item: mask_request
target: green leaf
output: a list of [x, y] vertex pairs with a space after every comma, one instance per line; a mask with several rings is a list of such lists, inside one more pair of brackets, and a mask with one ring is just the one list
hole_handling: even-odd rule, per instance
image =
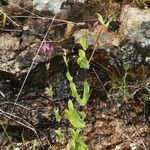
[[86, 54], [84, 50], [80, 49], [79, 52], [79, 57], [81, 58], [85, 58], [86, 56]]
[[89, 69], [90, 67], [89, 61], [87, 59], [84, 51], [83, 50], [79, 50], [79, 59], [78, 57], [77, 62], [80, 67], [80, 68], [85, 69]]
[[76, 86], [73, 82], [70, 82], [70, 87], [72, 94], [72, 95], [81, 106], [84, 106], [84, 102], [83, 104], [81, 97], [80, 99], [80, 96], [77, 91]]
[[70, 111], [74, 111], [74, 107], [72, 101], [70, 99], [68, 102], [68, 108]]
[[83, 121], [78, 115], [78, 114], [72, 111], [70, 111], [66, 110], [65, 113], [66, 111], [66, 115], [70, 123], [76, 128], [84, 128], [85, 127], [85, 123]]
[[62, 118], [59, 112], [59, 109], [58, 108], [54, 108], [54, 112], [56, 120], [57, 120], [59, 123]]
[[68, 63], [69, 59], [67, 59], [66, 52], [64, 52], [63, 59], [67, 67], [68, 67]]
[[84, 86], [83, 99], [82, 100], [85, 105], [86, 105], [89, 100], [90, 94], [90, 87], [86, 79], [84, 82]]
[[80, 113], [80, 114], [82, 118], [82, 120], [84, 120], [86, 116], [85, 112], [83, 111], [81, 112]]
[[45, 94], [49, 95], [47, 96], [52, 96], [53, 94], [52, 86], [48, 87], [46, 87], [45, 90]]
[[63, 145], [65, 138], [65, 136], [63, 132], [61, 132], [60, 128], [57, 130], [55, 130], [55, 134], [56, 133], [59, 140]]
[[103, 17], [101, 17], [103, 16], [97, 13], [98, 19], [102, 26], [105, 26], [105, 22]]
[[111, 21], [112, 23], [113, 17], [110, 17], [108, 21], [105, 25], [105, 27], [108, 27], [110, 23]]
[[71, 142], [75, 144], [73, 145], [75, 150], [88, 150], [88, 147], [85, 143], [80, 135], [80, 130], [77, 129], [75, 130], [71, 128], [72, 129], [69, 129], [71, 136], [71, 137], [73, 141], [74, 142]]
[[78, 142], [77, 149], [80, 150], [88, 150], [88, 146], [86, 145], [82, 139], [81, 139], [79, 144]]
[[70, 99], [68, 102], [68, 106], [69, 110], [67, 110], [66, 108], [65, 113], [69, 121], [75, 128], [80, 128], [78, 129], [83, 128], [85, 127], [85, 122], [81, 119], [76, 110], [73, 106], [72, 102]]
[[67, 71], [66, 75], [67, 79], [71, 82], [73, 81], [73, 77], [71, 75], [69, 71]]
[[78, 95], [77, 88], [76, 90], [76, 85], [72, 82], [70, 82], [70, 87], [72, 94], [72, 95], [75, 99]]
[[97, 13], [99, 22], [100, 22], [102, 26], [107, 27], [108, 27], [110, 23], [113, 19], [113, 17], [110, 17], [107, 22], [106, 22], [102, 16], [103, 15], [101, 15]]
[[72, 139], [70, 139], [66, 147], [66, 150], [76, 150], [76, 144], [74, 140]]
[[80, 58], [80, 56], [77, 60], [77, 62], [80, 67], [81, 68], [86, 70], [90, 68], [90, 65], [88, 60], [86, 59], [88, 58]]
[[[82, 107], [83, 106], [85, 105], [85, 102], [81, 99], [79, 94], [78, 93], [76, 86], [73, 81], [73, 79], [70, 74], [68, 71], [66, 75], [67, 77], [70, 82], [70, 87], [72, 94], [72, 95]], [[84, 99], [86, 100], [86, 99], [86, 93], [84, 97], [85, 97]], [[86, 90], [88, 89], [87, 87]]]
[[70, 87], [72, 94], [72, 95], [77, 101], [81, 106], [85, 106], [87, 103], [89, 99], [90, 95], [90, 87], [87, 81], [85, 79], [84, 84], [84, 86], [83, 99], [80, 98], [80, 96], [77, 91], [76, 86], [73, 82], [70, 82]]
[[86, 39], [82, 37], [80, 39], [80, 43], [84, 51], [85, 50], [86, 51], [88, 49], [89, 45], [87, 43]]

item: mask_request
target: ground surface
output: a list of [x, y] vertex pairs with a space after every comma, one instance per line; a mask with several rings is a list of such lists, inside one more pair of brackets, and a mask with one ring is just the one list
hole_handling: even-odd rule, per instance
[[[115, 89], [111, 91], [109, 85], [104, 88], [105, 84], [111, 81], [109, 74], [100, 64], [106, 64], [105, 53], [95, 52], [95, 58], [91, 63], [91, 67], [89, 71], [85, 72], [81, 70], [75, 62], [76, 60], [77, 50], [79, 46], [74, 43], [73, 36], [74, 32], [80, 29], [88, 28], [88, 25], [96, 21], [96, 13], [99, 13], [106, 17], [114, 16], [116, 20], [118, 19], [121, 9], [124, 3], [119, 1], [110, 3], [106, 1], [98, 1], [92, 0], [85, 4], [77, 3], [75, 4], [71, 3], [69, 12], [64, 11], [57, 16], [58, 20], [53, 23], [51, 30], [49, 30], [46, 40], [51, 41], [55, 48], [57, 49], [52, 56], [43, 56], [39, 59], [28, 77], [23, 89], [14, 108], [14, 105], [16, 98], [30, 65], [32, 61], [32, 57], [36, 52], [47, 31], [52, 19], [54, 15], [49, 12], [40, 12], [33, 10], [31, 0], [26, 0], [28, 1], [19, 3], [12, 1], [9, 3], [2, 2], [2, 7], [8, 16], [12, 18], [15, 22], [9, 19], [5, 22], [2, 16], [0, 21], [1, 31], [0, 36], [3, 40], [4, 35], [10, 43], [18, 43], [14, 46], [10, 46], [10, 49], [14, 51], [13, 57], [9, 56], [9, 53], [6, 52], [6, 57], [10, 57], [10, 61], [16, 57], [18, 62], [19, 64], [23, 64], [17, 73], [16, 68], [12, 66], [12, 70], [0, 70], [0, 92], [5, 93], [5, 97], [0, 95], [0, 119], [2, 122], [3, 126], [0, 126], [0, 149], [12, 149], [11, 141], [18, 146], [21, 150], [26, 149], [30, 149], [33, 144], [33, 140], [37, 139], [41, 144], [35, 149], [43, 149], [62, 150], [65, 146], [60, 144], [57, 139], [54, 130], [60, 128], [66, 133], [66, 137], [68, 137], [67, 129], [69, 125], [67, 121], [56, 122], [53, 111], [54, 107], [59, 107], [62, 115], [65, 108], [66, 108], [68, 99], [72, 97], [68, 86], [68, 82], [65, 76], [66, 69], [61, 55], [62, 53], [62, 49], [68, 49], [70, 56], [70, 69], [75, 78], [75, 82], [77, 86], [78, 91], [82, 93], [83, 83], [84, 79], [88, 80], [92, 88], [92, 92], [90, 101], [86, 107], [80, 109], [85, 111], [87, 115], [86, 120], [87, 127], [83, 133], [85, 140], [88, 145], [90, 150], [114, 150], [117, 145], [119, 145], [121, 150], [131, 149], [129, 144], [135, 143], [138, 150], [146, 149], [147, 150], [150, 148], [150, 103], [141, 96], [141, 93], [147, 94], [147, 91], [139, 90], [136, 91], [140, 85], [134, 82], [132, 83], [136, 90], [130, 90], [134, 93], [132, 98], [128, 97], [126, 101], [117, 101], [116, 95], [117, 93]], [[44, 92], [45, 87], [49, 85], [52, 85], [55, 91], [53, 98], [48, 97]], [[75, 26], [72, 30], [68, 32], [67, 21], [71, 21]], [[50, 61], [50, 67], [47, 71], [46, 65]], [[140, 70], [140, 77], [144, 71]], [[7, 132], [4, 132], [4, 125]], [[21, 57], [17, 57], [21, 53]], [[48, 17], [44, 19], [41, 17]], [[104, 60], [100, 59], [99, 57], [103, 58]]]

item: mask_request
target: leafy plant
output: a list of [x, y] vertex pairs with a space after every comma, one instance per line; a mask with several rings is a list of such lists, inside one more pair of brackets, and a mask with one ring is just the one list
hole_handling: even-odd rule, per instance
[[72, 125], [76, 128], [80, 129], [85, 127], [85, 122], [84, 121], [77, 112], [73, 105], [72, 101], [70, 99], [68, 102], [68, 109], [65, 110], [65, 115], [66, 113], [67, 118], [71, 124]]
[[128, 74], [127, 71], [123, 77], [117, 77], [113, 76], [111, 81], [110, 83], [111, 87], [112, 87], [109, 91], [110, 94], [108, 95], [111, 95], [113, 99], [116, 99], [118, 101], [124, 101], [134, 97], [131, 96], [133, 96], [131, 92], [129, 90], [128, 84], [126, 80]]
[[[77, 91], [76, 86], [73, 81], [70, 81], [70, 87], [72, 94], [72, 95], [77, 101], [81, 106], [85, 106], [89, 100], [90, 94], [90, 87], [87, 81], [85, 79], [84, 84], [84, 88], [83, 97], [81, 100], [80, 96]], [[66, 75], [67, 77], [68, 72]]]
[[[86, 115], [84, 112], [80, 112], [78, 113], [76, 109], [75, 109], [71, 100], [69, 100], [68, 103], [68, 109], [65, 109], [65, 114], [70, 123], [74, 128], [72, 128], [69, 130], [71, 135], [71, 139], [69, 141], [67, 145], [67, 150], [88, 150], [88, 146], [86, 145], [81, 137], [80, 132], [82, 129], [86, 127], [84, 120]], [[86, 79], [84, 82], [83, 96], [82, 99], [78, 93], [75, 83], [73, 82], [73, 78], [70, 73], [68, 64], [69, 60], [66, 55], [66, 52], [64, 52], [63, 60], [67, 68], [66, 76], [68, 80], [71, 83], [69, 84], [72, 94], [72, 95], [80, 105], [81, 106], [85, 106], [89, 100], [90, 94], [90, 87]], [[81, 37], [80, 42], [82, 49], [79, 50], [79, 54], [77, 62], [79, 64], [80, 68], [85, 69], [85, 70], [90, 68], [89, 61], [87, 60], [85, 51], [88, 49], [88, 45], [85, 39]], [[77, 129], [74, 129], [75, 128]]]
[[88, 146], [86, 145], [84, 141], [81, 137], [80, 132], [81, 131], [77, 129], [75, 130], [71, 128], [69, 130], [71, 135], [71, 139], [69, 141], [67, 145], [67, 150], [88, 150]]
[[59, 112], [59, 109], [58, 108], [54, 108], [54, 111], [55, 117], [58, 123], [59, 121], [60, 123], [60, 121], [62, 118]]
[[98, 20], [101, 24], [103, 27], [108, 27], [110, 23], [113, 19], [112, 17], [108, 18], [108, 20], [104, 19], [103, 16], [97, 13], [98, 19]]
[[87, 50], [89, 46], [85, 38], [81, 37], [80, 39], [80, 43], [84, 51], [86, 51]]
[[82, 102], [84, 105], [87, 104], [88, 100], [89, 102], [90, 94], [90, 87], [86, 79], [84, 82], [84, 90], [83, 95]]
[[45, 94], [49, 95], [47, 96], [52, 96], [53, 94], [53, 90], [51, 85], [50, 87], [46, 87], [45, 90]]
[[77, 61], [77, 62], [80, 67], [80, 68], [85, 69], [85, 70], [90, 68], [89, 60], [87, 59], [85, 51], [87, 50], [89, 46], [85, 38], [81, 37], [83, 38], [80, 38], [80, 43], [82, 47], [83, 48], [79, 50], [79, 55]]
[[56, 133], [59, 140], [63, 145], [65, 138], [65, 137], [64, 133], [60, 131], [62, 130], [60, 128], [57, 130], [55, 130], [55, 134]]
[[80, 68], [85, 69], [89, 69], [90, 67], [89, 61], [87, 59], [86, 54], [84, 50], [80, 49], [79, 52], [79, 57], [77, 61], [78, 65], [79, 63]]
[[85, 79], [84, 84], [84, 88], [83, 97], [82, 99], [78, 93], [76, 86], [73, 81], [73, 78], [70, 73], [68, 68], [68, 64], [69, 58], [67, 61], [66, 54], [63, 56], [64, 60], [64, 61], [67, 67], [67, 71], [66, 76], [70, 83], [70, 87], [72, 94], [72, 95], [77, 101], [81, 106], [85, 106], [89, 100], [90, 94], [90, 87], [87, 81]]

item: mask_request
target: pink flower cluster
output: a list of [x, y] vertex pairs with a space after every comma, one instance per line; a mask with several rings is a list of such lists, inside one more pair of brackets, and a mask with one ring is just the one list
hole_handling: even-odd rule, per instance
[[44, 42], [41, 48], [41, 51], [45, 54], [50, 54], [51, 55], [53, 53], [54, 49], [53, 45], [49, 45], [51, 44], [47, 42]]

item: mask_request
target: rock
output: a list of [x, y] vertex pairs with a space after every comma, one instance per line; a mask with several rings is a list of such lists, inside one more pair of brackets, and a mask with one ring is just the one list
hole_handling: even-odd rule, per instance
[[121, 25], [119, 31], [119, 33], [121, 40], [125, 40], [127, 39], [129, 40], [136, 45], [136, 47], [139, 51], [141, 53], [145, 56], [150, 56], [150, 9], [146, 10], [142, 10], [131, 6], [129, 5], [125, 5], [122, 10], [120, 17]]
[[36, 60], [35, 57], [35, 56], [39, 48], [40, 48], [41, 40], [37, 38], [37, 37], [33, 35], [23, 34], [22, 38], [21, 36], [21, 41], [20, 43], [20, 39], [11, 35], [7, 34], [1, 34], [0, 39], [0, 72], [3, 72], [11, 74], [14, 76], [19, 77], [23, 76], [22, 75], [27, 73], [33, 61], [34, 60], [35, 59], [33, 67], [31, 68], [34, 69], [40, 63], [45, 62], [49, 60], [56, 55], [58, 54], [54, 53], [57, 51], [59, 54], [58, 50], [61, 48], [56, 47], [52, 54], [47, 53], [43, 53], [40, 49], [38, 55], [36, 56]]
[[[48, 10], [55, 13], [55, 14], [59, 12], [60, 12], [61, 7], [64, 2], [66, 2], [66, 0], [33, 0], [33, 4], [36, 9], [40, 11], [43, 10]], [[79, 2], [83, 3], [86, 1], [84, 0], [76, 0]]]
[[40, 11], [43, 10], [48, 10], [54, 12], [55, 14], [59, 12], [61, 7], [62, 3], [66, 1], [67, 0], [45, 0], [47, 1], [43, 0], [34, 0], [33, 3], [34, 7], [38, 10]]
[[[1, 40], [0, 47], [0, 71], [2, 71], [17, 75], [18, 74], [25, 72], [25, 71], [31, 64], [32, 60], [39, 45], [39, 41], [38, 41], [34, 39], [37, 43], [36, 44], [34, 43], [31, 45], [32, 49], [25, 49], [25, 48], [27, 45], [24, 47], [20, 47], [20, 42], [19, 38], [14, 37], [8, 34], [2, 34], [0, 37], [0, 42]], [[27, 38], [32, 41], [33, 40], [33, 36], [32, 39], [30, 38]], [[27, 43], [25, 44], [30, 44], [26, 41]]]
[[97, 50], [98, 48], [101, 49], [105, 49], [110, 47], [119, 46], [120, 43], [119, 38], [117, 34], [118, 33], [112, 32], [108, 32], [107, 27], [106, 29], [99, 25], [92, 31], [91, 31], [88, 29], [82, 29], [79, 31], [77, 31], [74, 33], [75, 43], [80, 43], [80, 38], [83, 37], [85, 38], [87, 42], [90, 46], [94, 46], [97, 45]]

